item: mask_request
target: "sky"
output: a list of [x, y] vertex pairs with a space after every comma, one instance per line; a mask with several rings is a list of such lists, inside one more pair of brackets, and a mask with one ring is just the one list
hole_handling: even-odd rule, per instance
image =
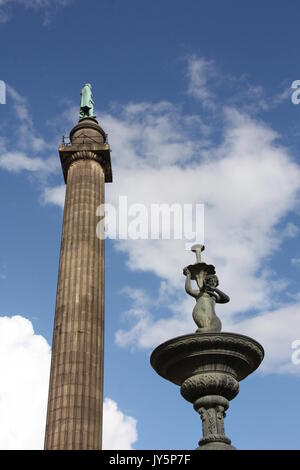
[[[128, 197], [128, 203], [204, 204], [204, 261], [215, 264], [221, 288], [232, 300], [216, 309], [225, 330], [252, 336], [264, 346], [266, 356], [260, 368], [240, 384], [240, 394], [232, 401], [225, 423], [227, 434], [238, 449], [299, 449], [300, 341], [300, 223], [299, 219], [300, 175], [300, 107], [293, 103], [291, 84], [300, 78], [298, 43], [300, 6], [294, 1], [288, 9], [282, 0], [258, 2], [185, 0], [146, 1], [142, 0], [0, 0], [0, 83], [6, 87], [6, 101], [0, 107], [0, 449], [41, 449], [43, 444], [65, 186], [58, 156], [58, 145], [77, 122], [82, 84], [92, 83], [97, 118], [110, 140], [114, 182], [106, 185], [106, 201], [117, 206], [120, 195]], [[192, 316], [194, 301], [185, 294], [182, 267], [194, 262], [194, 255], [185, 249], [184, 240], [106, 240], [104, 449], [194, 449], [201, 435], [201, 419], [180, 395], [179, 388], [158, 376], [150, 366], [150, 352], [164, 340], [195, 331]]]

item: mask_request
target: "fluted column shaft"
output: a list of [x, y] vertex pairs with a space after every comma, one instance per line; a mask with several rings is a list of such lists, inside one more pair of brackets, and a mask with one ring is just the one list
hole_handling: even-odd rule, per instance
[[95, 210], [99, 204], [104, 203], [104, 171], [99, 163], [91, 159], [78, 159], [71, 164], [68, 173], [60, 257], [53, 341], [45, 443], [45, 449], [100, 449], [102, 436], [103, 376], [104, 323], [104, 240], [97, 239], [96, 232], [97, 219]]

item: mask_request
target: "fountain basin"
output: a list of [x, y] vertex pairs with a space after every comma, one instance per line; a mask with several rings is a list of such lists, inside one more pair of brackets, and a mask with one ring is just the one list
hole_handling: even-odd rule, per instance
[[153, 352], [150, 360], [152, 366], [159, 375], [175, 384], [180, 386], [182, 396], [194, 405], [195, 410], [201, 415], [203, 427], [203, 437], [199, 442], [199, 449], [216, 449], [221, 450], [234, 449], [229, 438], [225, 435], [224, 424], [225, 412], [229, 406], [229, 402], [239, 393], [239, 382], [257, 369], [264, 358], [264, 351], [262, 346], [252, 338], [239, 334], [223, 332], [195, 333], [182, 336], [172, 339], [158, 346]]

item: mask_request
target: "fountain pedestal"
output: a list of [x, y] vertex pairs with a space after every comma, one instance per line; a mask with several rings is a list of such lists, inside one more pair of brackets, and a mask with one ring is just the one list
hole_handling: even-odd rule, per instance
[[194, 405], [194, 409], [201, 415], [203, 436], [199, 443], [197, 450], [233, 450], [230, 439], [225, 435], [224, 420], [230, 402], [239, 392], [239, 382], [257, 369], [264, 357], [264, 350], [258, 342], [244, 335], [222, 332], [188, 334], [172, 339], [158, 346], [151, 355], [151, 365], [160, 376], [180, 386], [180, 390], [183, 397]]

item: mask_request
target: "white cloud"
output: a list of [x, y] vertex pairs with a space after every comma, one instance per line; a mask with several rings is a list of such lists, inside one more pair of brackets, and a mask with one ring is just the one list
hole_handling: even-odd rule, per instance
[[[53, 151], [53, 146], [45, 142], [41, 137], [36, 134], [29, 110], [27, 100], [23, 97], [11, 86], [7, 84], [7, 91], [10, 98], [15, 115], [14, 127], [12, 131], [12, 143], [8, 146], [6, 140], [2, 138], [0, 142], [0, 168], [7, 171], [18, 173], [24, 171], [32, 172], [39, 176], [44, 177], [55, 172], [59, 169], [60, 165], [58, 156], [44, 158], [40, 157], [46, 152]], [[9, 151], [8, 148], [13, 148], [13, 151]]]
[[213, 107], [215, 106], [214, 100], [215, 98], [213, 93], [211, 90], [210, 82], [216, 75], [216, 66], [214, 62], [198, 56], [193, 56], [188, 59], [188, 67], [187, 71], [188, 79], [188, 94], [193, 97], [200, 101], [204, 106]]
[[300, 231], [299, 227], [293, 223], [289, 222], [286, 226], [283, 232], [283, 236], [287, 237], [288, 238], [295, 238], [298, 234], [299, 236]]
[[49, 149], [53, 150], [54, 147], [39, 136], [36, 135], [34, 125], [31, 117], [27, 99], [20, 95], [11, 85], [7, 84], [7, 93], [11, 101], [13, 109], [15, 112], [15, 116], [19, 122], [14, 123], [16, 127], [15, 138], [13, 142], [14, 147], [18, 146], [20, 149], [32, 152], [41, 152]]
[[[11, 10], [6, 9], [11, 6], [17, 6], [15, 7], [21, 6], [25, 8], [35, 10], [35, 11], [39, 10], [43, 10], [47, 13], [54, 7], [65, 7], [74, 0], [0, 0], [0, 22], [5, 22], [9, 20], [11, 16]], [[44, 22], [48, 22], [48, 16], [45, 16]]]
[[133, 450], [132, 445], [136, 442], [138, 437], [137, 432], [137, 421], [133, 418], [124, 414], [123, 412], [119, 410], [116, 402], [108, 398], [104, 399], [103, 418], [103, 429], [104, 427], [103, 446], [103, 450]]
[[64, 207], [65, 195], [66, 186], [65, 187], [65, 184], [54, 187], [48, 187], [44, 188], [43, 201], [45, 203], [57, 205], [62, 208]]
[[265, 350], [265, 357], [261, 367], [261, 372], [286, 373], [300, 374], [300, 365], [293, 364], [292, 359], [293, 350], [292, 343], [296, 340], [300, 340], [300, 302], [286, 305], [272, 311], [262, 312], [257, 316], [231, 325], [230, 330], [253, 337], [262, 344]]
[[[51, 353], [50, 346], [44, 338], [34, 332], [32, 323], [27, 319], [21, 316], [0, 317], [0, 375], [1, 379], [0, 388], [0, 450], [19, 450], [42, 449], [44, 444], [44, 439], [48, 390]], [[104, 402], [104, 445], [106, 449], [131, 449], [137, 438], [136, 420], [119, 410], [117, 404], [107, 397]]]
[[9, 95], [12, 100], [13, 107], [16, 113], [16, 117], [20, 120], [22, 121], [26, 121], [28, 124], [28, 126], [32, 127], [32, 121], [28, 108], [28, 104], [26, 98], [21, 96], [12, 86], [8, 85], [7, 86], [7, 91]]
[[[300, 364], [293, 364], [292, 357], [294, 350], [291, 346], [295, 340], [300, 340], [300, 303], [297, 301], [269, 311], [263, 311], [251, 318], [235, 320], [229, 318], [222, 331], [228, 331], [252, 337], [263, 345], [265, 352], [265, 358], [259, 369], [260, 373], [286, 373], [300, 375]], [[168, 339], [195, 331], [196, 327], [193, 323], [191, 316], [193, 303], [186, 300], [178, 305], [179, 309], [174, 311], [172, 316], [155, 320], [153, 313], [155, 309], [155, 301], [151, 301], [146, 291], [126, 289], [126, 293], [132, 298], [132, 307], [123, 314], [123, 320], [127, 322], [127, 326], [133, 323], [133, 328], [125, 330], [119, 330], [116, 335], [116, 341], [119, 346], [124, 347], [152, 349]], [[217, 313], [222, 317], [220, 309]]]
[[292, 91], [290, 87], [291, 86], [286, 86], [283, 90], [279, 92], [275, 95], [272, 98], [272, 103], [275, 107], [276, 106], [291, 99], [291, 95]]
[[291, 264], [297, 267], [300, 267], [300, 258], [298, 257], [293, 257], [291, 260]]
[[[129, 202], [145, 203], [147, 207], [153, 202], [175, 203], [205, 203], [205, 248], [204, 259], [215, 264], [220, 280], [220, 288], [230, 295], [232, 301], [227, 305], [219, 306], [219, 312], [225, 327], [242, 313], [251, 310], [262, 312], [276, 307], [280, 290], [287, 286], [287, 282], [270, 269], [270, 257], [276, 253], [285, 237], [298, 235], [297, 227], [288, 221], [284, 224], [285, 218], [297, 205], [300, 187], [300, 169], [287, 150], [279, 142], [279, 136], [269, 126], [232, 108], [225, 109], [223, 137], [219, 145], [211, 145], [202, 152], [201, 136], [189, 143], [190, 130], [174, 108], [165, 108], [159, 116], [144, 104], [140, 107], [131, 105], [131, 113], [129, 117], [127, 110], [117, 118], [112, 115], [103, 115], [101, 121], [104, 128], [109, 130], [109, 138], [114, 150], [113, 157], [114, 184], [107, 187], [107, 200], [116, 204], [119, 195], [127, 195]], [[120, 240], [115, 243], [116, 248], [128, 254], [128, 266], [133, 270], [152, 272], [166, 284], [168, 293], [167, 302], [162, 306], [170, 312], [162, 319], [148, 306], [136, 306], [135, 300], [131, 308], [125, 315], [127, 326], [117, 332], [116, 339], [119, 345], [148, 348], [155, 346], [159, 341], [194, 329], [191, 319], [193, 300], [185, 298], [182, 267], [193, 261], [193, 255], [184, 250], [184, 242], [171, 240], [140, 241]], [[173, 152], [173, 141], [179, 145], [178, 152]], [[190, 150], [185, 154], [183, 148], [188, 141]], [[177, 128], [181, 129], [179, 142], [177, 142]], [[164, 123], [160, 131], [159, 121]]]
[[[149, 144], [147, 136], [145, 144], [144, 137], [147, 133], [140, 129], [138, 142], [134, 142], [130, 133], [134, 127], [133, 123], [105, 117], [102, 121], [106, 128], [109, 120], [110, 138], [117, 158], [113, 160], [114, 184], [107, 187], [108, 201], [116, 202], [119, 194], [127, 194], [129, 202], [141, 202], [148, 206], [152, 202], [181, 203], [188, 202], [205, 204], [205, 230], [207, 249], [206, 254], [220, 263], [229, 270], [230, 278], [237, 279], [233, 273], [237, 270], [239, 279], [243, 272], [245, 277], [252, 276], [260, 266], [260, 262], [277, 248], [280, 241], [280, 234], [275, 231], [276, 224], [291, 210], [295, 207], [297, 192], [300, 186], [299, 179], [300, 171], [298, 166], [290, 157], [286, 149], [280, 147], [277, 143], [277, 135], [270, 129], [260, 123], [231, 110], [227, 115], [227, 123], [223, 141], [220, 146], [210, 148], [209, 159], [195, 159], [186, 165], [181, 166], [180, 153], [174, 157], [171, 148], [159, 160], [159, 145], [155, 153], [157, 166], [153, 168], [151, 155], [146, 155]], [[183, 243], [175, 241], [155, 241], [135, 242], [118, 242], [118, 247], [129, 253], [129, 263], [132, 268], [154, 272], [162, 278], [173, 280], [180, 278], [175, 273], [179, 271], [178, 262], [190, 256], [183, 249]], [[184, 146], [187, 136], [182, 128], [182, 145]], [[163, 133], [165, 139], [172, 138], [172, 134]], [[137, 125], [139, 129], [141, 119], [137, 115]], [[123, 126], [122, 134], [118, 133], [119, 126]], [[150, 122], [145, 122], [144, 127], [152, 126]], [[164, 165], [172, 159], [172, 164]], [[121, 152], [125, 146], [127, 151]], [[244, 308], [248, 308], [244, 300]], [[125, 130], [128, 125], [129, 133]], [[138, 156], [135, 148], [139, 149]]]
[[55, 157], [47, 159], [35, 158], [31, 158], [22, 152], [8, 152], [0, 154], [0, 168], [12, 172], [18, 173], [23, 171], [27, 171], [37, 173], [44, 174], [56, 172], [59, 166], [59, 162]]
[[212, 111], [215, 113], [214, 117], [218, 119], [218, 111], [226, 104], [232, 107], [236, 107], [240, 110], [254, 115], [263, 111], [268, 111], [277, 107], [288, 100], [291, 94], [291, 90], [289, 84], [283, 83], [271, 91], [258, 84], [253, 84], [247, 75], [235, 76], [218, 70], [215, 62], [204, 57], [195, 54], [187, 58], [187, 93], [205, 107], [206, 111]]
[[[189, 332], [195, 331], [196, 327], [193, 323], [191, 314], [187, 314], [189, 306], [191, 312], [193, 307], [191, 307], [189, 300], [180, 300], [180, 311], [176, 311], [171, 302], [174, 302], [174, 295], [171, 299], [169, 293], [166, 299], [170, 299], [170, 306], [173, 312], [168, 312], [167, 318], [155, 319], [155, 309], [161, 306], [160, 297], [152, 299], [146, 291], [139, 289], [133, 289], [128, 287], [123, 290], [124, 294], [128, 295], [132, 302], [131, 308], [122, 313], [122, 320], [126, 325], [126, 329], [121, 329], [116, 332], [116, 343], [122, 347], [131, 347], [131, 349], [140, 348], [153, 348], [162, 342], [175, 336]], [[163, 295], [167, 292], [163, 292]]]
[[47, 395], [49, 382], [50, 348], [45, 339], [41, 336], [34, 333], [31, 322], [23, 317], [19, 316], [10, 317], [0, 317], [0, 374], [1, 378], [0, 391], [0, 446], [1, 450], [20, 449], [41, 449], [43, 445], [46, 413]]

